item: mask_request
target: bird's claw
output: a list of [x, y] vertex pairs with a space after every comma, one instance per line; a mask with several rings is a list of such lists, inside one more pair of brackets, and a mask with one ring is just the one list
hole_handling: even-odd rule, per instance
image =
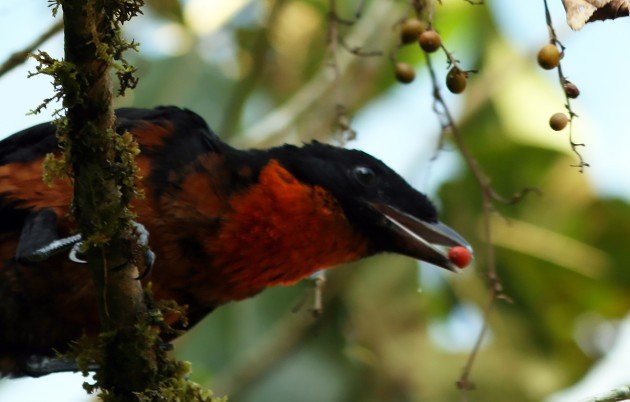
[[141, 280], [147, 277], [151, 272], [156, 258], [155, 253], [152, 252], [150, 248], [149, 249], [147, 245], [147, 249], [145, 253], [145, 257], [144, 262], [145, 268], [142, 273], [141, 273], [134, 279], [138, 280]]
[[144, 263], [145, 269], [134, 279], [141, 280], [147, 277], [151, 273], [156, 257], [155, 253], [150, 249], [149, 244], [149, 233], [147, 229], [143, 225], [139, 223], [134, 221], [133, 224], [135, 228], [138, 235], [138, 244], [145, 248]]
[[54, 240], [46, 245], [17, 258], [29, 262], [37, 262], [46, 260], [55, 255], [71, 247], [73, 250], [76, 245], [81, 243], [82, 236], [79, 234], [65, 238]]
[[168, 352], [168, 351], [172, 351], [174, 348], [173, 344], [169, 343], [158, 343], [157, 345], [160, 350]]
[[84, 264], [88, 262], [87, 261], [80, 258], [78, 256], [83, 246], [83, 242], [81, 241], [77, 241], [72, 247], [69, 253], [68, 258], [72, 261], [76, 263]]
[[19, 373], [25, 375], [37, 378], [38, 377], [55, 373], [68, 372], [79, 372], [86, 368], [89, 371], [95, 371], [99, 369], [99, 365], [94, 362], [89, 362], [86, 367], [82, 367], [80, 368], [76, 361], [62, 357], [60, 358], [54, 358], [38, 356], [31, 356], [20, 369]]
[[[75, 263], [84, 264], [88, 262], [82, 258], [82, 249], [84, 245], [83, 239], [81, 234], [77, 234], [66, 238], [56, 240], [36, 250], [23, 258], [28, 261], [34, 262], [46, 260], [54, 255], [70, 248], [68, 259]], [[145, 254], [145, 268], [136, 279], [141, 281], [150, 273], [155, 262], [156, 256], [154, 252], [149, 247], [149, 233], [143, 225], [134, 221], [133, 225], [138, 236], [138, 244], [146, 249]]]

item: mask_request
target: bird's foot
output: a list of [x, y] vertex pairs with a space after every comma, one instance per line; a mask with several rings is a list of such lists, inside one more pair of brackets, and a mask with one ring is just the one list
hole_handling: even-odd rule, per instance
[[77, 244], [81, 244], [82, 235], [78, 234], [65, 238], [55, 240], [29, 253], [24, 253], [18, 256], [19, 260], [27, 262], [38, 262], [46, 260], [59, 253], [71, 247], [73, 251]]
[[145, 249], [144, 260], [144, 271], [140, 273], [136, 279], [141, 280], [151, 273], [156, 257], [155, 253], [150, 249], [149, 244], [149, 233], [147, 229], [141, 224], [137, 222], [133, 221], [134, 226], [138, 235], [138, 244]]
[[[68, 372], [77, 372], [82, 371], [77, 362], [71, 359], [58, 358], [54, 358], [38, 356], [31, 356], [16, 375], [21, 376], [40, 377], [42, 376], [55, 373]], [[89, 363], [87, 366], [87, 371], [95, 371], [100, 367], [95, 363]]]
[[[46, 245], [35, 250], [30, 253], [20, 256], [20, 260], [28, 262], [36, 262], [43, 261], [70, 248], [68, 258], [75, 263], [83, 264], [87, 263], [82, 252], [84, 245], [83, 239], [81, 234], [77, 234], [66, 238], [55, 240]], [[145, 248], [145, 269], [136, 279], [140, 280], [146, 277], [151, 271], [156, 258], [155, 254], [149, 247], [149, 231], [141, 224], [134, 221], [133, 224], [138, 236], [138, 242], [141, 247]]]

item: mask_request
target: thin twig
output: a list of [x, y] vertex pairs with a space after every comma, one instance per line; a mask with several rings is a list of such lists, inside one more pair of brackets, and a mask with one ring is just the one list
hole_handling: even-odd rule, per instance
[[326, 283], [326, 271], [323, 270], [316, 273], [313, 278], [314, 282], [314, 299], [312, 311], [313, 317], [317, 318], [321, 316], [323, 312], [323, 295], [324, 287]]
[[[497, 297], [495, 291], [491, 289], [491, 293], [488, 301], [483, 311], [483, 320], [482, 327], [471, 352], [462, 371], [462, 374], [456, 383], [457, 387], [463, 391], [468, 391], [474, 389], [474, 384], [468, 379], [472, 370], [472, 367], [483, 342], [489, 326], [489, 317]], [[466, 394], [464, 394], [462, 398], [466, 399]]]
[[383, 51], [375, 50], [369, 51], [363, 50], [363, 48], [359, 46], [352, 46], [348, 45], [344, 38], [339, 38], [339, 44], [347, 51], [352, 54], [356, 56], [363, 57], [379, 57], [383, 55]]
[[[570, 99], [564, 88], [568, 81], [566, 77], [563, 73], [561, 62], [560, 62], [557, 68], [559, 82], [565, 97], [566, 102], [565, 106], [569, 115], [569, 140], [571, 149], [576, 155], [578, 157], [579, 163], [571, 166], [578, 167], [581, 174], [584, 170], [584, 168], [590, 166], [585, 161], [583, 157], [577, 148], [586, 146], [584, 143], [576, 143], [573, 139], [573, 121], [575, 117], [578, 117], [576, 113], [572, 110]], [[543, 0], [545, 11], [545, 16], [548, 29], [550, 42], [554, 45], [560, 46], [562, 56], [564, 55], [565, 47], [559, 40], [553, 26], [550, 12], [548, 6], [547, 0]]]
[[282, 8], [287, 0], [276, 0], [271, 7], [266, 20], [262, 27], [257, 34], [255, 41], [252, 47], [253, 60], [252, 65], [256, 67], [250, 69], [247, 75], [240, 80], [232, 92], [229, 100], [225, 108], [224, 116], [221, 126], [220, 132], [222, 136], [229, 137], [236, 133], [239, 126], [244, 108], [247, 100], [264, 76], [266, 70], [265, 66], [270, 47], [269, 34], [268, 34], [270, 27], [274, 26]]
[[[487, 270], [486, 274], [489, 282], [490, 292], [489, 299], [483, 310], [483, 324], [459, 378], [456, 382], [457, 387], [462, 391], [463, 400], [467, 400], [467, 391], [472, 390], [474, 385], [470, 380], [472, 369], [484, 340], [489, 326], [489, 319], [495, 303], [499, 299], [510, 301], [509, 297], [504, 294], [503, 287], [497, 272], [491, 226], [491, 215], [494, 211], [494, 202], [513, 204], [521, 200], [530, 193], [541, 193], [538, 188], [526, 188], [509, 198], [501, 195], [492, 187], [490, 180], [485, 174], [472, 154], [463, 141], [463, 137], [442, 95], [435, 70], [429, 55], [425, 54], [433, 88], [434, 109], [441, 119], [442, 131], [441, 141], [445, 133], [449, 131], [482, 193], [482, 202], [484, 241], [486, 245], [486, 260]], [[458, 67], [459, 62], [446, 47], [442, 46], [450, 67]]]
[[34, 51], [54, 35], [62, 31], [63, 27], [63, 22], [61, 19], [51, 26], [30, 44], [23, 49], [15, 52], [9, 56], [9, 58], [0, 65], [0, 77], [14, 68], [24, 63], [29, 57], [33, 51]]
[[[302, 116], [328, 93], [334, 91], [334, 83], [330, 78], [330, 72], [325, 69], [321, 70], [296, 93], [282, 105], [252, 125], [242, 131], [248, 135], [234, 140], [237, 144], [261, 147], [276, 144], [285, 138], [288, 129], [294, 125], [296, 120]], [[389, 25], [388, 19], [383, 16], [390, 16], [398, 10], [394, 2], [368, 2], [362, 16], [346, 36], [349, 42], [356, 43], [377, 42], [384, 29]], [[353, 55], [342, 51], [338, 56], [339, 73], [343, 76], [357, 60]]]
[[340, 99], [339, 83], [340, 77], [340, 72], [338, 60], [339, 30], [340, 19], [337, 15], [336, 10], [336, 0], [329, 0], [328, 22], [327, 35], [327, 41], [330, 60], [330, 65], [333, 71], [333, 80], [335, 89], [335, 101], [337, 105], [341, 104]]
[[[483, 325], [459, 379], [456, 383], [458, 388], [463, 391], [474, 389], [470, 378], [471, 371], [487, 331], [490, 314], [497, 299], [508, 299], [503, 292], [503, 287], [497, 273], [491, 229], [491, 215], [494, 209], [492, 201], [507, 201], [504, 197], [500, 196], [492, 187], [489, 179], [478, 165], [478, 163], [464, 143], [462, 135], [442, 95], [436, 74], [429, 54], [425, 53], [428, 68], [433, 88], [434, 108], [441, 118], [442, 132], [449, 130], [468, 167], [472, 173], [482, 193], [483, 224], [486, 247], [487, 273], [490, 289], [489, 300], [484, 309], [483, 318]], [[526, 189], [508, 200], [513, 202], [520, 199], [526, 194], [534, 190]], [[453, 63], [457, 63], [450, 53], [446, 52], [449, 59]]]
[[[483, 311], [483, 324], [460, 376], [456, 383], [457, 387], [463, 392], [463, 399], [467, 400], [467, 391], [472, 390], [474, 385], [470, 380], [472, 368], [487, 332], [489, 325], [489, 319], [496, 300], [501, 299], [510, 300], [503, 292], [503, 287], [497, 273], [491, 227], [491, 215], [494, 209], [493, 202], [515, 203], [531, 192], [538, 192], [537, 189], [527, 188], [510, 198], [503, 197], [494, 190], [489, 179], [478, 165], [478, 163], [464, 143], [462, 135], [442, 95], [435, 70], [429, 54], [425, 53], [428, 68], [432, 84], [434, 103], [433, 108], [439, 118], [442, 131], [439, 142], [441, 144], [446, 133], [450, 132], [468, 167], [472, 173], [482, 193], [483, 224], [486, 247], [487, 273], [490, 289], [489, 299]], [[449, 68], [459, 68], [459, 62], [443, 44], [441, 47], [446, 56]], [[424, 10], [418, 0], [411, 3], [419, 16]], [[431, 20], [432, 12], [429, 12], [429, 20]]]
[[341, 145], [348, 141], [356, 138], [356, 131], [351, 127], [349, 118], [342, 94], [342, 89], [340, 80], [341, 76], [341, 72], [339, 60], [339, 48], [343, 49], [354, 56], [363, 57], [378, 57], [384, 54], [380, 51], [365, 51], [361, 46], [350, 46], [340, 32], [340, 25], [351, 27], [357, 22], [363, 13], [365, 5], [365, 1], [360, 1], [354, 14], [354, 19], [346, 19], [339, 16], [337, 9], [337, 0], [329, 0], [328, 23], [327, 39], [330, 58], [329, 62], [333, 71], [333, 81], [334, 87], [335, 109], [336, 115], [333, 130], [341, 134], [338, 138]]
[[341, 19], [337, 12], [337, 0], [329, 0], [328, 23], [327, 41], [331, 67], [333, 71], [334, 94], [335, 102], [335, 126], [334, 130], [340, 132], [339, 139], [342, 145], [347, 141], [356, 138], [356, 132], [350, 125], [347, 113], [347, 109], [344, 105], [342, 97], [342, 90], [340, 80], [341, 75], [338, 58], [338, 54], [339, 46], [344, 47], [345, 43], [341, 39], [339, 31], [339, 25], [342, 24], [352, 26], [355, 21]]

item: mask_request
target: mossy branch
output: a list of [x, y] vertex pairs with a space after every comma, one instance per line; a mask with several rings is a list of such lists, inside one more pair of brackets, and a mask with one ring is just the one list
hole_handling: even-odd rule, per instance
[[[52, 0], [53, 14], [63, 10], [65, 44], [63, 61], [55, 60], [42, 51], [35, 56], [40, 63], [35, 74], [52, 75], [56, 94], [33, 111], [38, 112], [52, 100], [61, 100], [66, 115], [56, 120], [57, 132], [63, 155], [58, 159], [46, 158], [47, 176], [69, 175], [74, 185], [72, 214], [85, 241], [85, 253], [93, 277], [102, 330], [98, 340], [81, 341], [73, 351], [78, 363], [95, 362], [100, 366], [95, 375], [96, 384], [85, 384], [87, 391], [99, 390], [103, 401], [141, 401], [166, 400], [211, 401], [210, 393], [187, 381], [188, 364], [171, 360], [167, 355], [162, 338], [165, 326], [160, 312], [138, 281], [138, 266], [144, 262], [132, 223], [131, 201], [140, 194], [136, 187], [137, 169], [133, 158], [140, 152], [131, 134], [117, 134], [114, 128], [115, 118], [112, 104], [113, 90], [110, 72], [114, 70], [120, 82], [119, 94], [136, 85], [135, 70], [123, 57], [124, 50], [135, 49], [137, 45], [124, 39], [120, 30], [122, 24], [141, 12], [142, 0]], [[84, 346], [92, 341], [91, 347]]]
[[96, 379], [107, 400], [136, 401], [134, 394], [153, 387], [157, 373], [156, 354], [156, 340], [148, 338], [147, 309], [141, 284], [134, 279], [138, 276], [137, 261], [129, 205], [136, 191], [132, 180], [134, 169], [133, 159], [135, 152], [132, 147], [123, 147], [114, 130], [115, 119], [112, 104], [112, 84], [109, 71], [116, 57], [120, 58], [119, 40], [121, 24], [140, 11], [140, 3], [132, 10], [128, 1], [98, 1], [64, 0], [58, 2], [63, 12], [65, 44], [64, 48], [65, 60], [45, 63], [54, 73], [58, 97], [62, 98], [66, 116], [57, 124], [60, 143], [65, 152], [65, 158], [74, 186], [72, 211], [80, 232], [87, 241], [86, 255], [93, 276], [102, 328], [102, 357]]

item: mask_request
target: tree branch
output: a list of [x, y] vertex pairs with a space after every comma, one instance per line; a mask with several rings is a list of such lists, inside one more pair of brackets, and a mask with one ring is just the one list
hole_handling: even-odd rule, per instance
[[[61, 3], [64, 16], [65, 61], [74, 72], [63, 79], [63, 104], [67, 111], [65, 121], [59, 124], [61, 141], [66, 146], [69, 165], [74, 185], [73, 214], [87, 246], [86, 254], [89, 267], [92, 272], [102, 328], [109, 335], [104, 338], [104, 358], [99, 371], [100, 381], [99, 385], [121, 400], [134, 400], [134, 393], [143, 391], [151, 386], [156, 373], [154, 342], [143, 345], [144, 340], [138, 324], [146, 324], [147, 309], [141, 284], [135, 279], [138, 275], [135, 240], [130, 217], [129, 204], [135, 193], [133, 186], [133, 154], [122, 146], [114, 129], [115, 118], [112, 103], [113, 90], [110, 74], [116, 42], [119, 23], [111, 10], [95, 1], [66, 0]], [[122, 7], [127, 1], [123, 0], [110, 7]], [[137, 13], [131, 11], [129, 18]]]
[[0, 77], [26, 61], [31, 54], [33, 52], [54, 35], [62, 31], [63, 27], [63, 21], [58, 21], [50, 27], [30, 44], [23, 49], [15, 52], [9, 56], [10, 57], [0, 65]]
[[[162, 336], [172, 338], [174, 331], [165, 324], [159, 308], [142, 288], [137, 266], [144, 263], [145, 250], [137, 244], [137, 235], [129, 203], [139, 194], [134, 184], [138, 176], [134, 158], [140, 151], [130, 133], [116, 134], [112, 103], [113, 91], [110, 73], [112, 66], [120, 82], [119, 94], [136, 85], [137, 79], [134, 75], [135, 69], [123, 58], [124, 50], [136, 49], [136, 44], [125, 40], [120, 32], [122, 24], [141, 12], [142, 0], [57, 0], [53, 5], [53, 15], [61, 8], [64, 14], [65, 60], [59, 61], [40, 51], [35, 57], [40, 63], [35, 74], [52, 75], [56, 94], [35, 110], [41, 109], [52, 99], [62, 99], [66, 115], [55, 121], [60, 146], [65, 153], [59, 158], [47, 156], [47, 173], [67, 172], [74, 184], [72, 212], [83, 239], [83, 246], [93, 278], [102, 330], [99, 339], [81, 338], [71, 352], [85, 374], [93, 361], [98, 365], [95, 384], [84, 383], [84, 388], [91, 392], [98, 390], [100, 398], [109, 402], [154, 401], [160, 400], [213, 401], [212, 393], [187, 380], [190, 366], [169, 357]], [[167, 308], [178, 308], [174, 302], [160, 301]]]

